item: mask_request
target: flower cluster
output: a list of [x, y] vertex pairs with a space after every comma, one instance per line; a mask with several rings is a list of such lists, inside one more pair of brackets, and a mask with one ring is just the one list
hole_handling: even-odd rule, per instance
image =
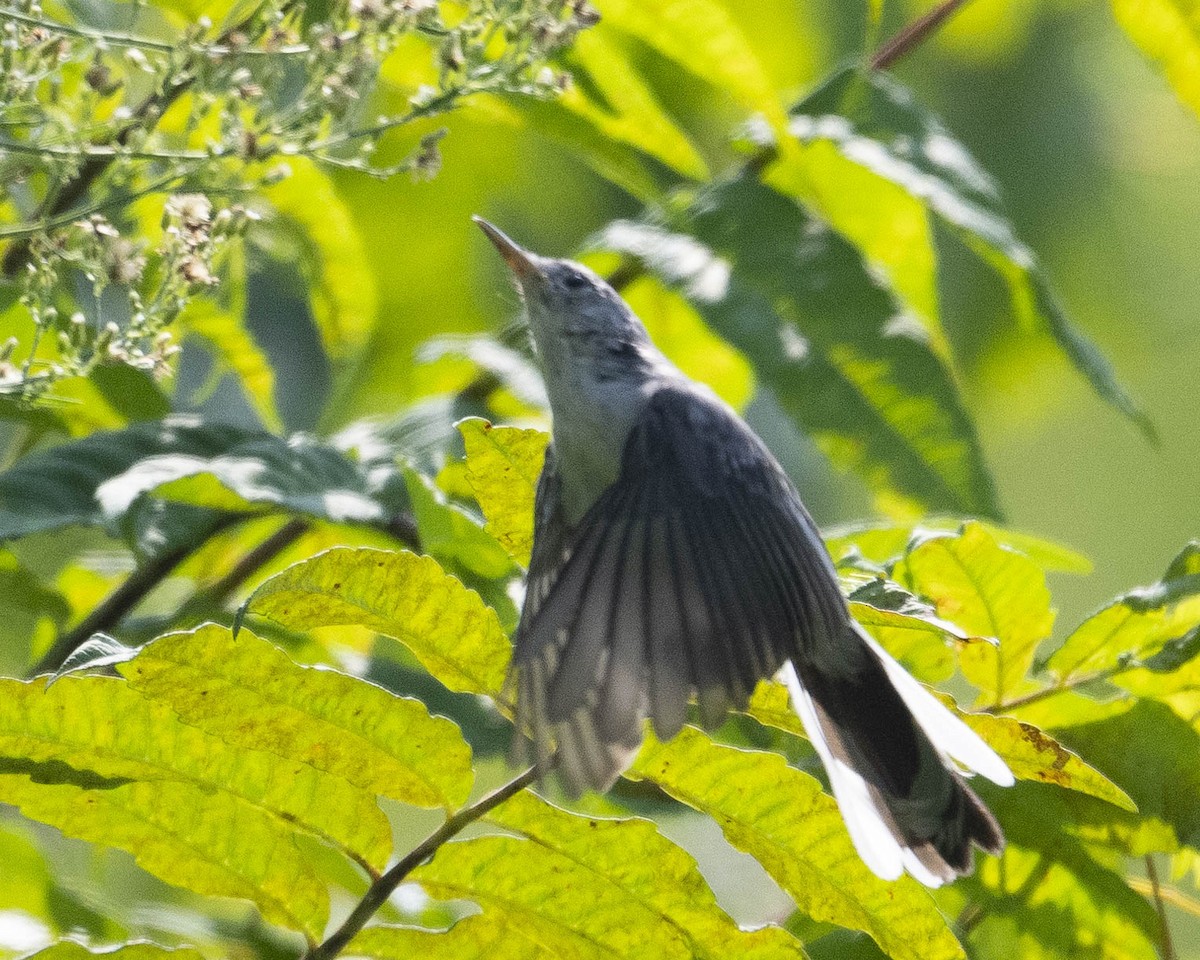
[[[0, 215], [10, 222], [0, 226], [0, 283], [21, 283], [21, 302], [32, 320], [32, 334], [0, 360], [0, 393], [36, 400], [60, 377], [85, 373], [97, 362], [122, 362], [163, 373], [170, 355], [161, 333], [188, 300], [217, 283], [216, 254], [247, 222], [237, 203], [286, 174], [291, 156], [385, 177], [404, 170], [417, 179], [437, 175], [442, 132], [429, 122], [480, 92], [553, 95], [568, 83], [553, 58], [598, 17], [585, 0], [341, 0], [322, 18], [306, 18], [299, 0], [269, 0], [220, 33], [203, 17], [177, 37], [160, 38], [143, 32], [114, 33], [54, 20], [33, 0], [26, 0], [0, 12]], [[162, 193], [174, 195], [165, 207], [162, 245], [148, 241], [145, 219], [129, 214]], [[404, 159], [388, 167], [372, 163], [383, 138], [394, 137]], [[381, 71], [396, 58], [412, 60], [400, 69]], [[77, 277], [84, 277], [91, 296], [79, 295]], [[381, 116], [369, 113], [377, 103], [391, 109]], [[394, 77], [414, 77], [407, 90]]]

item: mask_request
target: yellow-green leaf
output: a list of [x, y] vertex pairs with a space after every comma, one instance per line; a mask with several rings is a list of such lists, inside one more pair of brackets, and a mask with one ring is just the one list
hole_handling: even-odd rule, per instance
[[231, 313], [220, 308], [208, 298], [197, 297], [191, 300], [175, 322], [184, 333], [202, 338], [209, 347], [218, 363], [227, 368], [238, 378], [248, 400], [268, 430], [281, 433], [283, 429], [274, 394], [275, 374], [268, 358], [243, 323]]
[[288, 158], [291, 175], [265, 190], [266, 198], [279, 214], [298, 228], [311, 251], [316, 282], [312, 286], [312, 309], [327, 352], [335, 359], [348, 355], [365, 345], [373, 329], [377, 313], [377, 294], [375, 280], [370, 270], [363, 268], [370, 260], [352, 215], [327, 174], [305, 157]]
[[1131, 812], [1137, 812], [1136, 805], [1123, 790], [1077, 755], [1032, 724], [1009, 717], [960, 711], [948, 697], [941, 698], [950, 708], [1000, 755], [1018, 779], [1050, 783], [1099, 798]]
[[521, 566], [528, 566], [533, 541], [535, 492], [550, 435], [543, 430], [497, 427], [480, 418], [469, 418], [457, 423], [466, 448], [468, 479], [486, 518], [486, 528]]
[[1113, 9], [1117, 21], [1146, 56], [1159, 65], [1181, 101], [1200, 116], [1200, 3], [1195, 0], [1113, 0]]
[[113, 958], [113, 960], [202, 960], [203, 956], [198, 950], [191, 948], [170, 948], [143, 941], [138, 941], [92, 951], [78, 941], [64, 940], [53, 944], [29, 956], [26, 960], [91, 960], [96, 957]]
[[783, 131], [785, 116], [779, 98], [765, 70], [729, 12], [714, 0], [663, 0], [651, 5], [638, 0], [600, 0], [598, 6], [606, 23], [633, 35], [662, 55], [720, 90], [727, 91], [748, 110], [763, 115], [776, 129]]
[[291, 566], [262, 584], [247, 601], [245, 611], [297, 630], [352, 625], [365, 627], [402, 641], [431, 673], [451, 690], [495, 695], [501, 687], [512, 649], [495, 613], [479, 596], [442, 570], [435, 560], [403, 551], [395, 552], [364, 548], [336, 548]]
[[232, 745], [263, 750], [339, 777], [369, 792], [422, 807], [455, 807], [466, 801], [473, 780], [470, 750], [453, 721], [430, 715], [423, 702], [396, 696], [366, 681], [327, 669], [298, 666], [280, 649], [243, 629], [235, 640], [226, 627], [210, 624], [192, 632], [169, 634], [154, 641], [118, 669], [143, 696], [169, 705], [182, 719]]
[[485, 912], [464, 917], [447, 930], [435, 931], [414, 927], [383, 925], [367, 927], [354, 938], [343, 953], [345, 957], [373, 960], [525, 960], [559, 960], [563, 955], [556, 952], [535, 935], [531, 936], [518, 924], [511, 924], [502, 912]]
[[0, 773], [0, 801], [17, 807], [28, 817], [53, 826], [69, 836], [130, 852], [144, 869], [167, 882], [201, 894], [241, 898], [255, 903], [267, 921], [304, 932], [311, 940], [321, 936], [328, 914], [328, 894], [324, 883], [299, 853], [288, 823], [228, 793], [208, 791], [192, 784], [170, 780], [125, 783], [106, 789], [89, 789], [69, 783], [54, 783], [52, 778], [63, 772], [61, 768], [30, 763], [27, 773]]
[[1194, 549], [1189, 545], [1171, 565], [1160, 583], [1130, 591], [1093, 615], [1076, 628], [1047, 662], [1047, 667], [1063, 680], [1085, 673], [1113, 669], [1127, 662], [1149, 658], [1162, 650], [1167, 643], [1181, 637], [1200, 626], [1200, 573], [1193, 572]]
[[934, 602], [940, 616], [955, 623], [974, 636], [995, 638], [999, 645], [973, 644], [960, 651], [960, 663], [965, 676], [980, 689], [987, 702], [998, 702], [1027, 686], [1025, 679], [1039, 643], [1050, 635], [1054, 619], [1043, 572], [1030, 558], [1002, 546], [978, 523], [968, 522], [958, 535], [934, 536], [912, 549], [896, 572], [898, 579], [914, 592]]
[[714, 817], [733, 846], [754, 856], [795, 901], [800, 910], [816, 920], [867, 932], [893, 960], [936, 960], [964, 957], [963, 951], [925, 889], [908, 876], [890, 884], [874, 876], [856, 855], [834, 800], [822, 791], [816, 779], [788, 767], [781, 756], [719, 746], [698, 730], [686, 728], [668, 744], [648, 740], [627, 776], [652, 781], [682, 802]]
[[228, 794], [293, 828], [299, 827], [327, 839], [361, 861], [381, 868], [391, 851], [391, 828], [371, 795], [338, 777], [330, 776], [304, 763], [257, 748], [237, 748], [181, 720], [169, 705], [148, 700], [124, 681], [106, 677], [68, 676], [48, 687], [45, 679], [27, 683], [13, 680], [0, 680], [0, 766], [10, 772], [22, 772], [32, 764], [63, 768], [65, 782], [86, 786], [96, 781], [184, 782], [197, 788], [200, 795]]
[[612, 820], [586, 817], [564, 811], [527, 792], [513, 798], [488, 815], [492, 821], [531, 840], [590, 873], [589, 885], [614, 886], [657, 915], [654, 926], [664, 926], [684, 941], [687, 956], [699, 959], [733, 957], [761, 960], [803, 957], [799, 942], [780, 928], [770, 927], [751, 932], [741, 930], [720, 907], [692, 857], [660, 834], [654, 824], [644, 819]]

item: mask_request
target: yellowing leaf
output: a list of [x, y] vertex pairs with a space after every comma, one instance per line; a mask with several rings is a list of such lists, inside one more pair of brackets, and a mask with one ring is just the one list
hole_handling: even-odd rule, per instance
[[[612, 820], [586, 817], [564, 811], [527, 792], [514, 797], [488, 815], [490, 820], [587, 869], [589, 885], [614, 886], [656, 915], [652, 925], [666, 928], [685, 944], [684, 956], [699, 959], [733, 957], [762, 960], [803, 957], [799, 942], [780, 928], [770, 927], [751, 932], [740, 930], [718, 904], [691, 856], [661, 835], [653, 823], [640, 819]], [[667, 955], [680, 953], [674, 945]]]
[[926, 891], [908, 876], [890, 884], [874, 876], [856, 855], [834, 800], [822, 791], [816, 779], [788, 767], [781, 756], [719, 746], [698, 730], [686, 728], [668, 744], [648, 740], [628, 774], [631, 778], [650, 780], [677, 799], [715, 818], [731, 845], [754, 856], [795, 901], [801, 911], [816, 920], [867, 932], [893, 960], [936, 960], [964, 957], [963, 951]]
[[313, 289], [313, 312], [327, 352], [335, 359], [348, 355], [365, 345], [373, 329], [377, 313], [377, 296], [375, 280], [370, 270], [364, 267], [370, 260], [352, 216], [329, 177], [311, 161], [302, 157], [292, 157], [287, 160], [293, 174], [265, 190], [266, 198], [282, 216], [296, 225], [312, 248], [316, 270], [316, 283]]
[[512, 649], [495, 613], [479, 596], [443, 571], [435, 560], [410, 553], [371, 549], [336, 548], [291, 566], [262, 584], [250, 597], [244, 610], [299, 631], [320, 627], [363, 626], [394, 638], [405, 644], [430, 673], [451, 690], [496, 695], [502, 684]]
[[167, 704], [185, 721], [232, 745], [263, 750], [345, 779], [368, 792], [423, 807], [455, 807], [465, 802], [473, 779], [470, 750], [452, 721], [431, 715], [420, 701], [394, 695], [366, 681], [327, 669], [298, 666], [280, 649], [242, 629], [235, 640], [226, 627], [209, 624], [193, 632], [169, 634], [152, 642], [118, 669], [134, 688], [150, 699]]
[[468, 418], [457, 425], [466, 446], [468, 480], [485, 515], [487, 529], [521, 566], [528, 566], [533, 541], [535, 493], [550, 435], [544, 431], [509, 427], [496, 427], [479, 418]]
[[64, 782], [86, 786], [100, 780], [111, 787], [111, 781], [184, 782], [196, 787], [201, 795], [226, 793], [266, 814], [327, 839], [362, 862], [381, 867], [391, 851], [391, 827], [371, 796], [339, 777], [333, 777], [303, 763], [256, 748], [237, 749], [198, 728], [181, 722], [170, 706], [145, 699], [127, 683], [110, 678], [68, 676], [47, 687], [45, 679], [29, 683], [6, 679], [0, 684], [0, 769], [20, 773], [40, 765], [63, 769]]
[[1074, 753], [1032, 724], [1009, 717], [959, 711], [949, 698], [943, 697], [965, 723], [990, 745], [1003, 758], [1017, 779], [1045, 782], [1100, 798], [1123, 809], [1136, 813], [1137, 807], [1124, 791]]
[[488, 960], [558, 960], [562, 955], [536, 937], [528, 934], [518, 925], [510, 923], [501, 910], [495, 914], [486, 912], [465, 917], [443, 932], [403, 926], [381, 925], [367, 927], [352, 940], [342, 955], [351, 958], [368, 958], [372, 960]]
[[328, 894], [324, 883], [297, 851], [289, 826], [284, 821], [228, 793], [207, 791], [195, 785], [171, 780], [126, 783], [107, 789], [88, 789], [71, 784], [46, 783], [58, 770], [30, 764], [27, 773], [0, 773], [0, 801], [17, 807], [28, 817], [53, 826], [69, 836], [130, 852], [144, 869], [167, 882], [201, 894], [241, 898], [254, 902], [268, 922], [304, 932], [311, 941], [321, 936], [328, 914]]
[[940, 616], [952, 621], [974, 636], [995, 638], [999, 645], [972, 644], [960, 652], [960, 662], [964, 675], [981, 690], [987, 702], [998, 702], [1022, 689], [1038, 644], [1049, 636], [1054, 621], [1043, 572], [1027, 557], [999, 545], [981, 525], [972, 522], [964, 525], [960, 534], [931, 537], [910, 552], [897, 572], [898, 578], [914, 592], [934, 602]]
[[1158, 64], [1181, 101], [1200, 116], [1200, 3], [1195, 0], [1113, 0], [1113, 8], [1116, 19], [1146, 56]]

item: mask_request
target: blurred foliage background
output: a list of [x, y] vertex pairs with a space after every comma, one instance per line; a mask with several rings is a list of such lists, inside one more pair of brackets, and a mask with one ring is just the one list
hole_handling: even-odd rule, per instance
[[[250, 224], [246, 250], [219, 264], [225, 284], [213, 296], [223, 312], [239, 306], [245, 323], [228, 327], [200, 311], [179, 319], [173, 375], [166, 380], [64, 380], [52, 390], [74, 435], [172, 411], [199, 412], [208, 423], [328, 436], [366, 417], [388, 422], [420, 400], [470, 383], [476, 368], [430, 349], [428, 341], [451, 334], [504, 334], [520, 310], [502, 266], [468, 219], [481, 213], [535, 251], [614, 265], [603, 231], [615, 220], [640, 218], [646, 201], [663, 201], [688, 169], [700, 180], [737, 169], [746, 154], [729, 143], [757, 113], [721, 76], [706, 84], [636, 37], [636, 4], [597, 1], [601, 22], [534, 57], [533, 69], [496, 93], [475, 93], [444, 115], [415, 118], [368, 157], [372, 166], [399, 170], [388, 178], [290, 155], [264, 159], [245, 202], [253, 211], [256, 190], [278, 214]], [[1016, 235], [1035, 251], [1068, 317], [1100, 346], [1158, 433], [1156, 444], [1090, 388], [1047, 332], [1018, 327], [1008, 293], [949, 230], [937, 227], [937, 300], [962, 390], [1007, 526], [1070, 544], [1095, 564], [1089, 576], [1051, 576], [1059, 637], [1120, 590], [1156, 580], [1184, 541], [1200, 532], [1200, 431], [1196, 393], [1200, 359], [1195, 251], [1200, 249], [1200, 123], [1157, 68], [1132, 44], [1107, 4], [1059, 0], [970, 0], [954, 18], [893, 70], [995, 180]], [[888, 506], [859, 476], [834, 469], [742, 359], [645, 288], [628, 291], [667, 351], [689, 371], [718, 381], [786, 464], [822, 528], [875, 518]], [[914, 0], [867, 4], [828, 0], [723, 0], [722, 6], [765, 70], [779, 104], [790, 104], [931, 6]], [[788, 902], [750, 858], [731, 849], [707, 819], [680, 814], [663, 820], [664, 830], [695, 853], [720, 900], [740, 922], [757, 923], [787, 916]], [[87, 550], [90, 561], [65, 573], [75, 615], [98, 602], [132, 565], [98, 534], [75, 532], [22, 545], [20, 563], [51, 572]], [[583, 89], [648, 86], [688, 140], [646, 131], [657, 112], [580, 124], [554, 100], [562, 70]], [[177, 25], [207, 13], [217, 23], [229, 11], [198, 3], [117, 4], [72, 0], [45, 8], [62, 21], [166, 35]], [[75, 917], [111, 898], [172, 897], [116, 854], [94, 858], [82, 844], [55, 841], [64, 875], [95, 880], [107, 892], [91, 904], [50, 887]], [[404, 114], [415, 90], [447, 65], [400, 45], [356, 110], [382, 116]], [[53, 629], [33, 614], [6, 622], [6, 672], [16, 674], [51, 642]], [[370, 666], [373, 678], [427, 698], [432, 708], [470, 712], [467, 706], [382, 657]], [[45, 426], [13, 407], [0, 422], [0, 448], [9, 467], [42, 439]], [[338, 542], [386, 543], [395, 530], [312, 530], [272, 568]], [[500, 779], [503, 732], [474, 715], [473, 745]], [[1200, 927], [1184, 908], [1171, 907], [1180, 957], [1200, 957]], [[12, 285], [5, 291], [0, 336], [28, 340], [29, 328]], [[236, 544], [221, 542], [181, 572], [194, 578], [229, 566]], [[265, 956], [283, 949], [255, 919], [239, 935]], [[517, 420], [537, 419], [536, 405], [516, 391], [501, 402]], [[508, 627], [515, 612], [501, 593], [489, 597]], [[630, 157], [628, 146], [653, 142], [660, 158]], [[408, 822], [397, 835], [419, 837], [433, 818]], [[149, 234], [160, 207], [132, 210]], [[183, 596], [168, 583], [156, 597], [158, 610]], [[17, 834], [5, 835], [13, 859], [27, 852]], [[277, 179], [270, 166], [289, 161], [291, 176]], [[314, 3], [306, 14], [316, 21], [329, 11]], [[20, 952], [20, 930], [1, 946]]]

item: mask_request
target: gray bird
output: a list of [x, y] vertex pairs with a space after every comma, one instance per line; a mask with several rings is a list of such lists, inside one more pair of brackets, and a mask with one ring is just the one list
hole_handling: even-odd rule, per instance
[[1004, 841], [996, 820], [965, 781], [958, 765], [1005, 786], [1014, 780], [1005, 762], [898, 664], [852, 619], [821, 537], [795, 488], [766, 446], [725, 402], [681, 373], [651, 341], [642, 323], [612, 287], [584, 265], [527, 252], [491, 223], [475, 218], [512, 270], [524, 301], [552, 412], [552, 436], [536, 493], [534, 545], [509, 679], [516, 690], [517, 737], [527, 732], [542, 763], [556, 744], [559, 771], [569, 789], [607, 789], [625, 768], [643, 739], [643, 722], [648, 716], [659, 739], [668, 740], [683, 727], [692, 694], [705, 727], [716, 726], [730, 708], [744, 707], [758, 680], [779, 675], [824, 766], [855, 847], [868, 867], [885, 880], [907, 872], [932, 887], [972, 870], [972, 844], [995, 854]]

